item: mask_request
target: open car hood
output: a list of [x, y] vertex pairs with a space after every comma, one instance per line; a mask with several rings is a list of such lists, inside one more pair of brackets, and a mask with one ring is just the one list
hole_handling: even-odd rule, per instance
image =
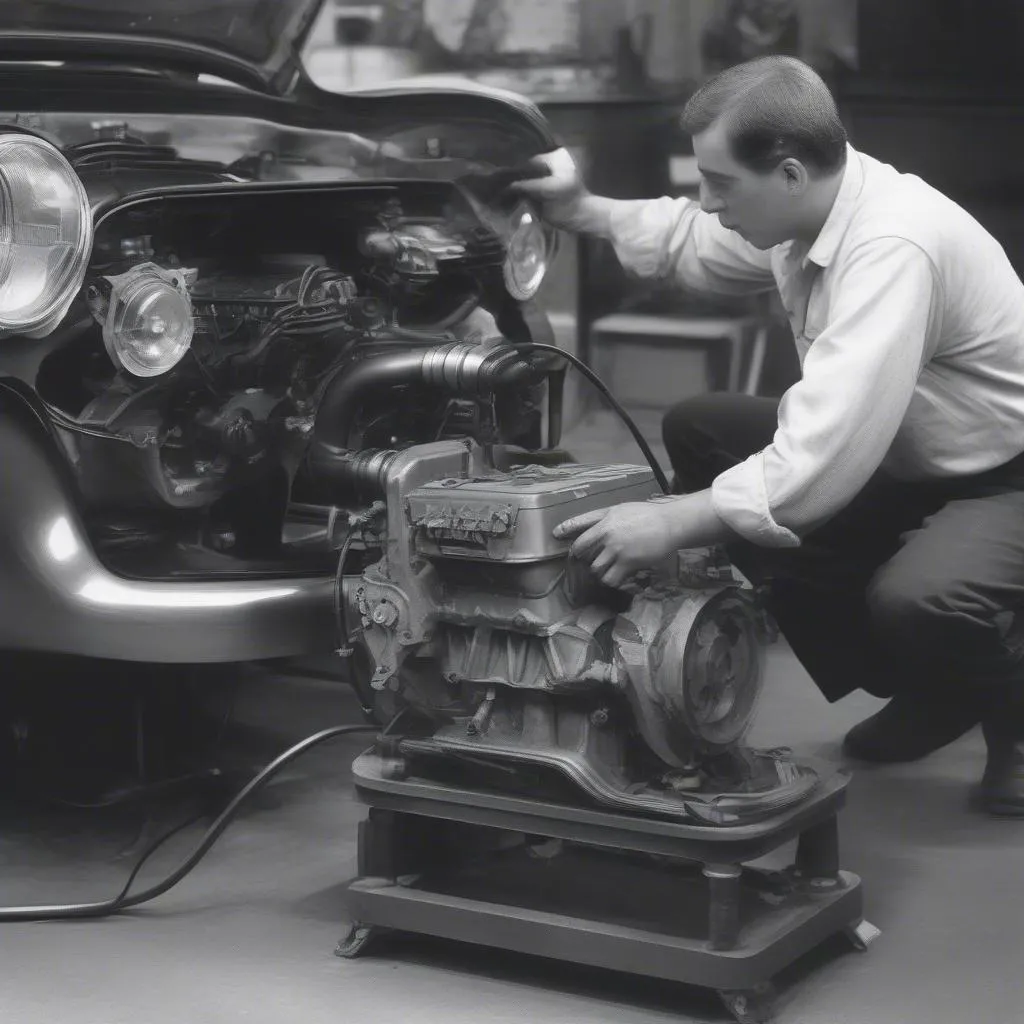
[[290, 89], [299, 66], [298, 55], [323, 5], [323, 0], [77, 0], [33, 0], [27, 3], [0, 4], [0, 60], [56, 60], [90, 62], [110, 60], [214, 74], [261, 91], [283, 94]]

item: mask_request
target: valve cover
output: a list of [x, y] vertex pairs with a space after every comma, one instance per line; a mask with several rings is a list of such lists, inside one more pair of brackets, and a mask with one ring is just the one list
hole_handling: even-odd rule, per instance
[[407, 512], [417, 552], [424, 556], [521, 563], [539, 562], [564, 556], [571, 542], [554, 538], [551, 531], [564, 519], [626, 501], [644, 501], [659, 492], [650, 469], [634, 465], [593, 466], [572, 464], [558, 467], [526, 466], [507, 472], [467, 479], [441, 479], [423, 485], [408, 493]]

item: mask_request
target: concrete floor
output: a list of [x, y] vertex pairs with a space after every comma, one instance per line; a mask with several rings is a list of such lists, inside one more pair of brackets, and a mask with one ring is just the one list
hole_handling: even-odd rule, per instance
[[[179, 1024], [190, 1021], [323, 1024], [376, 1020], [406, 1024], [503, 1022], [621, 1024], [730, 1020], [707, 991], [429, 939], [396, 939], [360, 961], [338, 960], [331, 953], [345, 926], [345, 883], [354, 875], [356, 825], [362, 813], [351, 795], [348, 765], [362, 742], [352, 737], [308, 755], [239, 819], [199, 868], [173, 891], [130, 914], [95, 922], [0, 925], [0, 1021], [16, 1024]], [[830, 941], [780, 976], [779, 1024], [1019, 1024], [1024, 1018], [1024, 822], [990, 820], [968, 808], [968, 793], [983, 765], [983, 745], [977, 731], [916, 765], [856, 769], [841, 822], [842, 865], [863, 878], [867, 916], [884, 934], [865, 954], [853, 952], [843, 939]], [[140, 819], [136, 813], [64, 810], [24, 803], [4, 807], [0, 830], [0, 904], [93, 900], [117, 892], [131, 862]], [[228, 747], [256, 761], [323, 725], [358, 720], [351, 693], [328, 682], [288, 680], [263, 670], [246, 675], [228, 733]], [[881, 704], [860, 693], [830, 707], [782, 643], [770, 649], [769, 676], [752, 740], [760, 745], [789, 745], [798, 753], [838, 760], [842, 732]], [[581, 458], [638, 462], [627, 436], [599, 416], [568, 439]], [[195, 829], [155, 857], [144, 878], [156, 881], [190, 849]], [[171, 821], [182, 809], [168, 804], [156, 812]]]

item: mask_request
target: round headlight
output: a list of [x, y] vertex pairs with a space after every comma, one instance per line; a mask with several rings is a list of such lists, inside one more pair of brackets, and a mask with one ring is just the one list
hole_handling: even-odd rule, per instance
[[511, 219], [512, 229], [503, 270], [504, 281], [510, 294], [521, 302], [530, 299], [537, 293], [548, 269], [548, 249], [546, 233], [539, 219], [525, 203], [516, 208]]
[[80, 288], [91, 252], [92, 224], [90, 205], [85, 189], [66, 158], [51, 143], [31, 135], [0, 133], [0, 336], [16, 333], [39, 338], [56, 328]]
[[194, 332], [194, 322], [190, 297], [184, 277], [179, 273], [164, 270], [153, 264], [143, 264], [119, 276], [110, 278], [111, 293], [103, 328], [104, 341], [110, 358], [136, 377], [150, 377], [162, 374], [173, 368], [189, 350]]

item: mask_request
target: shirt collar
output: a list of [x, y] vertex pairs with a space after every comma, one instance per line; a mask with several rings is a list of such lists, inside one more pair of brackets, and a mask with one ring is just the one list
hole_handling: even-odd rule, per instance
[[863, 188], [865, 173], [861, 156], [847, 143], [847, 159], [840, 187], [828, 216], [817, 238], [803, 259], [803, 265], [812, 262], [823, 269], [829, 265], [852, 219], [856, 203]]

